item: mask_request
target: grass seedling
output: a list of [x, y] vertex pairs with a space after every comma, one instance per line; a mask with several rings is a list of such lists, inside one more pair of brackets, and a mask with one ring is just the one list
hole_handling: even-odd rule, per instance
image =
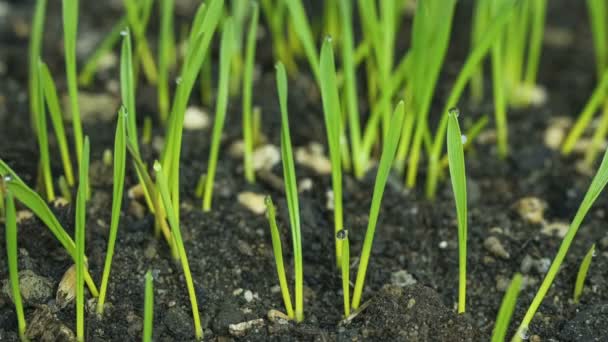
[[21, 341], [28, 341], [25, 335], [26, 331], [26, 323], [22, 301], [19, 281], [18, 264], [17, 232], [16, 213], [14, 201], [12, 193], [9, 190], [6, 194], [6, 217], [5, 221], [6, 245], [8, 267], [12, 298], [15, 305], [15, 309], [18, 323], [18, 330]]
[[276, 66], [276, 71], [277, 85], [281, 115], [281, 156], [283, 168], [283, 172], [292, 236], [295, 276], [295, 318], [298, 323], [304, 320], [303, 310], [303, 272], [302, 249], [299, 208], [298, 193], [296, 181], [295, 164], [293, 158], [292, 147], [289, 126], [287, 100], [288, 92], [286, 71], [282, 63], [279, 62]]
[[77, 70], [76, 49], [76, 43], [78, 23], [78, 14], [79, 0], [62, 0], [62, 6], [63, 22], [65, 59], [66, 71], [70, 108], [73, 127], [74, 142], [77, 154], [77, 159], [81, 160], [83, 144], [83, 137], [79, 106], [78, 95]]
[[513, 278], [508, 289], [504, 296], [495, 324], [492, 336], [492, 342], [504, 342], [512, 315], [514, 311], [518, 295], [521, 287], [522, 279], [522, 274], [516, 273]]
[[[342, 192], [342, 166], [340, 145], [341, 131], [341, 111], [340, 107], [333, 51], [331, 38], [327, 37], [322, 45], [319, 70], [321, 74], [321, 78], [320, 82], [325, 124], [331, 162], [332, 185], [333, 193], [334, 217], [334, 234], [343, 229]], [[341, 264], [342, 241], [336, 237], [335, 241], [336, 253], [336, 263], [339, 268]]]
[[144, 318], [143, 327], [142, 342], [151, 342], [153, 333], [153, 324], [154, 302], [153, 282], [153, 278], [152, 273], [148, 271], [145, 276], [145, 288], [144, 311]]
[[[503, 31], [505, 24], [509, 21], [515, 7], [517, 1], [506, 1], [502, 6], [492, 21], [487, 28], [482, 40], [476, 45], [467, 58], [451, 90], [442, 112], [445, 113], [457, 104], [471, 78], [478, 69], [477, 68], [491, 48], [493, 44]], [[426, 191], [427, 198], [434, 198], [439, 177], [441, 172], [440, 161], [441, 156], [448, 123], [448, 116], [443, 115], [441, 119], [433, 140], [430, 153]]]
[[37, 127], [40, 104], [38, 103], [42, 100], [39, 95], [39, 84], [38, 61], [41, 54], [43, 33], [46, 8], [46, 0], [37, 0], [36, 3], [32, 20], [31, 33], [29, 44], [29, 83], [30, 111], [31, 115], [30, 120], [35, 132], [37, 132]]
[[138, 55], [141, 59], [144, 73], [149, 82], [153, 84], [157, 83], [158, 74], [154, 60], [146, 39], [145, 34], [146, 34], [147, 18], [153, 2], [152, 0], [147, 0], [143, 1], [141, 11], [135, 0], [123, 0], [124, 5], [129, 26], [134, 33], [136, 44], [136, 50]]
[[[14, 196], [28, 208], [43, 222], [72, 258], [75, 262], [76, 256], [76, 248], [75, 243], [59, 222], [44, 200], [33, 190], [26, 185], [14, 172], [7, 164], [0, 160], [0, 174], [4, 179], [5, 186]], [[98, 291], [89, 273], [85, 269], [85, 280], [93, 297], [98, 297]]]
[[[419, 2], [415, 14], [412, 35], [412, 62], [414, 66], [408, 87], [412, 91], [410, 107], [414, 114], [415, 130], [412, 132], [414, 122], [408, 122], [408, 126], [404, 128], [404, 138], [401, 143], [407, 146], [409, 142], [407, 137], [413, 136], [409, 153], [408, 170], [406, 178], [406, 184], [410, 189], [415, 185], [418, 172], [418, 166], [421, 155], [423, 138], [428, 129], [427, 122], [434, 91], [447, 50], [456, 0], [446, 0]], [[400, 153], [408, 153], [408, 148], [400, 148]], [[405, 160], [405, 156], [399, 155], [396, 160]]]
[[75, 288], [76, 298], [76, 332], [77, 340], [81, 342], [84, 341], [84, 273], [87, 268], [85, 258], [85, 237], [86, 215], [86, 203], [88, 195], [89, 183], [88, 179], [89, 159], [89, 140], [85, 135], [84, 142], [83, 153], [79, 169], [79, 185], [76, 199], [75, 222], [76, 260], [75, 259], [76, 277], [76, 284]]
[[253, 153], [254, 145], [252, 115], [253, 110], [252, 99], [253, 77], [257, 39], [257, 29], [259, 17], [259, 10], [257, 2], [252, 2], [250, 6], [254, 9], [251, 17], [247, 36], [246, 45], [245, 65], [243, 75], [243, 83], [242, 98], [243, 104], [243, 120], [242, 118], [244, 149], [243, 153], [244, 157], [244, 171], [246, 180], [250, 183], [255, 183], [255, 171], [253, 167]]
[[518, 337], [527, 334], [528, 327], [538, 308], [542, 302], [550, 287], [553, 282], [581, 224], [587, 213], [608, 182], [608, 149], [604, 155], [603, 159], [599, 168], [591, 183], [571, 224], [545, 277], [541, 285], [524, 317], [518, 329]]
[[232, 19], [228, 18], [224, 24], [221, 41], [220, 50], [220, 69], [216, 110], [213, 128], [211, 148], [210, 151], [202, 204], [203, 211], [208, 212], [211, 208], [213, 190], [213, 186], [219, 152], [220, 142], [224, 124], [227, 108], [229, 92], [230, 70], [233, 53], [234, 44], [233, 37], [234, 33], [232, 23]]
[[73, 186], [74, 184], [74, 179], [71, 159], [69, 151], [68, 142], [63, 122], [63, 118], [59, 102], [55, 83], [46, 64], [40, 61], [39, 62], [38, 68], [39, 74], [39, 80], [44, 92], [44, 98], [40, 100], [45, 102], [48, 109], [59, 147], [64, 171], [66, 181], [68, 185]]
[[291, 319], [295, 319], [295, 313], [293, 309], [289, 288], [287, 282], [284, 264], [281, 240], [279, 230], [276, 221], [276, 210], [270, 196], [267, 196], [265, 200], [266, 208], [267, 209], [266, 214], [270, 227], [273, 250], [281, 292], [287, 314]]
[[286, 6], [284, 0], [261, 0], [260, 4], [266, 20], [269, 29], [271, 33], [273, 50], [275, 60], [280, 60], [291, 74], [299, 71], [292, 52], [288, 47], [285, 37], [283, 28], [285, 24], [286, 12]]
[[36, 102], [38, 106], [36, 116], [38, 121], [36, 125], [37, 129], [37, 135], [40, 154], [39, 169], [41, 173], [42, 187], [45, 191], [47, 201], [51, 202], [55, 199], [55, 195], [50, 161], [46, 116], [44, 104], [44, 93], [42, 85], [40, 81], [40, 74], [38, 74], [36, 84], [37, 82], [38, 87], [37, 91], [38, 95]]
[[344, 317], [346, 318], [350, 316], [350, 249], [348, 235], [348, 230], [344, 229], [336, 233], [336, 238], [341, 241], [341, 245], [342, 249], [341, 254], [341, 262], [342, 284], [343, 295], [344, 313]]
[[[505, 159], [508, 153], [508, 140], [507, 111], [507, 101], [505, 89], [505, 79], [504, 79], [506, 72], [503, 68], [504, 67], [503, 54], [503, 43], [502, 39], [499, 39], [493, 44], [491, 53], [492, 65], [492, 86], [494, 98], [494, 105], [496, 128], [498, 154], [500, 158]], [[492, 5], [490, 10], [492, 18], [493, 18], [497, 15], [501, 1], [497, 1]]]
[[[489, 6], [491, 2], [481, 0], [477, 0], [474, 5], [473, 20], [471, 34], [471, 52], [479, 44], [487, 27], [489, 24]], [[483, 99], [484, 87], [483, 70], [483, 66], [479, 66], [472, 77], [470, 83], [470, 92], [473, 104], [479, 105]]]
[[404, 101], [400, 101], [394, 112], [385, 144], [384, 145], [379, 164], [374, 187], [367, 228], [359, 264], [352, 301], [352, 309], [359, 309], [368, 264], [370, 256], [381, 204], [384, 191], [397, 149], [405, 115]]
[[69, 203], [72, 203], [72, 195], [71, 190], [64, 176], [60, 176], [58, 179], [58, 185], [61, 196], [64, 199]]
[[365, 166], [364, 161], [361, 155], [361, 132], [359, 115], [357, 88], [357, 80], [356, 75], [354, 39], [352, 17], [353, 12], [350, 0], [339, 0], [340, 15], [342, 24], [342, 35], [341, 39], [342, 45], [342, 66], [344, 77], [344, 84], [343, 95], [349, 128], [351, 149], [353, 158], [353, 171], [356, 178], [362, 178], [365, 170]]
[[175, 62], [175, 46], [173, 29], [174, 13], [174, 0], [160, 0], [160, 30], [159, 39], [158, 62], [158, 105], [161, 122], [165, 123], [168, 117], [170, 108], [169, 98], [169, 76], [170, 70]]
[[586, 254], [581, 263], [577, 276], [573, 295], [573, 299], [574, 303], [579, 303], [580, 297], [582, 294], [583, 289], [585, 280], [593, 257], [595, 253], [595, 245], [594, 243]]
[[79, 84], [82, 86], [89, 86], [93, 80], [93, 78], [98, 70], [100, 61], [103, 57], [112, 52], [113, 47], [117, 44], [121, 37], [121, 33], [128, 24], [126, 16], [122, 16], [117, 23], [115, 23], [111, 30], [104, 38], [91, 55], [85, 63], [78, 77]]
[[[200, 5], [197, 11], [188, 40], [188, 46], [182, 66], [167, 129], [166, 140], [162, 156], [163, 167], [167, 170], [167, 179], [170, 184], [171, 198], [174, 208], [179, 209], [179, 166], [183, 128], [184, 116], [190, 95], [214, 33], [222, 14], [223, 0], [212, 0]], [[179, 216], [176, 211], [175, 216]]]
[[198, 340], [203, 340], [203, 331], [201, 326], [195, 289], [186, 252], [181, 235], [180, 227], [178, 221], [175, 216], [170, 197], [167, 182], [160, 163], [155, 161], [154, 167], [158, 188], [164, 205], [166, 210], [173, 237], [179, 254], [179, 259], [182, 265], [191, 304], [192, 313], [194, 322], [195, 335]]
[[118, 112], [117, 125], [115, 136], [113, 166], [114, 164], [113, 179], [113, 193], [111, 219], [107, 249], [99, 296], [96, 310], [99, 315], [103, 314], [106, 294], [111, 268], [120, 215], [124, 188], [126, 153], [126, 126], [127, 114], [123, 106]]
[[135, 87], [134, 75], [132, 62], [133, 62], [130, 34], [127, 30], [122, 32], [123, 37], [120, 62], [120, 76], [121, 94], [122, 100], [126, 108], [127, 118], [127, 126], [128, 138], [138, 154], [139, 154], [139, 149], [136, 118]]
[[466, 305], [466, 289], [467, 235], [467, 200], [466, 177], [463, 146], [463, 137], [461, 133], [458, 121], [458, 117], [459, 113], [457, 109], [453, 109], [448, 112], [449, 118], [447, 136], [447, 143], [449, 166], [452, 186], [457, 214], [458, 226], [459, 262], [459, 288], [458, 313], [464, 313]]

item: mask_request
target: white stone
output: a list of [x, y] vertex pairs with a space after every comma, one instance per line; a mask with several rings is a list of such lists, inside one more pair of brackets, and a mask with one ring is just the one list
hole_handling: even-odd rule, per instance
[[187, 130], [201, 130], [207, 128], [209, 125], [209, 117], [207, 113], [202, 108], [191, 106], [186, 109], [184, 116], [184, 123], [183, 127]]

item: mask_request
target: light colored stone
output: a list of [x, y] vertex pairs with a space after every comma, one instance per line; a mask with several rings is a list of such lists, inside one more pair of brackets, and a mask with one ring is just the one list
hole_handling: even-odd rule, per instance
[[201, 130], [205, 129], [209, 127], [209, 117], [206, 111], [199, 107], [191, 106], [186, 109], [184, 116], [184, 129], [189, 130]]
[[484, 247], [495, 256], [505, 259], [509, 259], [510, 255], [506, 250], [498, 238], [494, 236], [491, 236], [484, 240]]
[[547, 207], [547, 203], [544, 201], [536, 197], [524, 197], [517, 202], [515, 206], [518, 213], [523, 220], [529, 223], [540, 224], [544, 222], [544, 211]]
[[274, 323], [282, 324], [286, 324], [291, 320], [288, 315], [278, 310], [272, 309], [268, 311], [267, 316], [270, 321]]
[[274, 145], [270, 144], [266, 144], [254, 149], [252, 157], [254, 170], [270, 170], [277, 164], [281, 161], [281, 156], [279, 148]]
[[253, 293], [249, 290], [245, 290], [243, 295], [244, 299], [248, 302], [249, 302], [253, 301], [254, 297]]
[[[116, 110], [119, 104], [119, 99], [112, 95], [105, 93], [80, 91], [78, 98], [79, 107], [82, 123], [94, 123], [100, 121], [110, 122], [114, 120], [116, 116]], [[62, 97], [63, 108], [65, 108], [64, 112], [64, 116], [67, 121], [71, 121], [72, 119], [69, 97], [68, 98], [67, 94]]]
[[295, 152], [295, 158], [298, 163], [310, 168], [317, 173], [321, 175], [331, 174], [331, 162], [324, 153], [323, 146], [318, 143], [313, 142], [309, 146], [297, 148]]
[[561, 222], [557, 221], [556, 222], [546, 223], [542, 226], [541, 233], [548, 236], [556, 236], [562, 238], [565, 236], [569, 228], [569, 224], [565, 222]]
[[[53, 285], [52, 281], [45, 277], [39, 275], [30, 270], [23, 270], [19, 272], [19, 288], [23, 302], [27, 305], [43, 304], [52, 297]], [[5, 281], [2, 289], [5, 295], [12, 300], [13, 300], [11, 287], [9, 281]]]
[[417, 281], [410, 273], [405, 270], [398, 270], [400, 271], [393, 272], [391, 275], [391, 283], [398, 286], [403, 287], [405, 287], [413, 285], [417, 283]]
[[248, 209], [252, 212], [258, 215], [264, 214], [266, 210], [265, 197], [264, 195], [246, 191], [247, 192], [242, 192], [238, 194], [237, 199], [239, 203]]
[[235, 324], [230, 324], [229, 327], [229, 331], [231, 335], [241, 337], [246, 335], [248, 331], [255, 328], [259, 328], [264, 326], [264, 320], [260, 318], [248, 321]]
[[313, 183], [312, 179], [308, 178], [304, 178], [298, 182], [298, 192], [301, 193], [306, 192], [312, 190], [313, 187]]
[[557, 117], [550, 120], [549, 124], [545, 131], [544, 136], [544, 142], [546, 146], [553, 150], [558, 150], [561, 146], [567, 134], [567, 130], [571, 124], [571, 119], [567, 117]]

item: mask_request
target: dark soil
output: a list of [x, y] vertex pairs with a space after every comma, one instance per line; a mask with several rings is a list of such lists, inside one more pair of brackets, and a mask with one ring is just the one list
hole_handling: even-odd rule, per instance
[[[275, 341], [481, 341], [489, 339], [506, 285], [516, 271], [524, 272], [525, 279], [512, 324], [519, 323], [541, 282], [546, 262], [554, 257], [562, 238], [541, 233], [541, 225], [524, 221], [513, 207], [521, 198], [535, 196], [546, 202], [545, 221], [570, 222], [589, 184], [589, 177], [576, 172], [576, 157], [566, 158], [546, 147], [542, 137], [553, 116], [576, 116], [595, 85], [595, 66], [585, 4], [581, 1], [557, 0], [549, 2], [548, 31], [563, 30], [574, 39], [564, 46], [545, 43], [539, 79], [548, 89], [549, 101], [541, 107], [509, 111], [511, 155], [506, 161], [498, 160], [493, 142], [477, 142], [467, 155], [470, 201], [468, 299], [466, 315], [456, 315], [458, 271], [456, 220], [450, 186], [444, 181], [434, 202], [425, 201], [422, 189], [404, 190], [402, 177], [394, 174], [385, 193], [363, 299], [370, 304], [349, 323], [342, 323], [341, 282], [334, 266], [332, 214], [326, 207], [326, 195], [331, 180], [297, 164], [298, 179], [311, 178], [313, 189], [300, 194], [305, 278], [305, 323], [299, 324], [273, 322], [266, 317], [270, 309], [283, 309], [275, 269], [267, 222], [263, 215], [254, 215], [237, 202], [237, 193], [247, 190], [271, 195], [278, 203], [286, 261], [292, 260], [284, 198], [277, 189], [262, 181], [250, 186], [244, 180], [241, 161], [228, 156], [228, 147], [240, 137], [240, 99], [232, 99], [228, 114], [212, 213], [203, 213], [193, 190], [200, 174], [206, 170], [210, 132], [185, 132], [180, 179], [183, 193], [181, 227], [199, 299], [206, 340]], [[181, 267], [175, 264], [164, 241], [154, 239], [152, 215], [139, 219], [129, 209], [131, 199], [126, 199], [119, 231], [104, 318], [98, 318], [91, 310], [86, 317], [87, 341], [119, 341], [140, 339], [143, 311], [143, 274], [151, 269], [155, 278], [155, 341], [185, 341], [193, 338], [190, 308]], [[608, 335], [608, 241], [606, 211], [608, 196], [600, 196], [581, 228], [559, 274], [529, 329], [533, 341], [607, 341]], [[8, 13], [0, 15], [0, 155], [29, 185], [36, 182], [38, 147], [30, 132], [27, 96], [27, 32], [23, 33], [33, 9], [33, 1], [0, 1], [0, 7], [9, 6]], [[74, 305], [60, 309], [54, 299], [57, 285], [73, 262], [38, 219], [27, 219], [19, 225], [20, 266], [51, 281], [53, 295], [26, 306], [26, 317], [34, 340], [67, 340], [74, 328]], [[93, 279], [100, 281], [109, 227], [111, 198], [111, 171], [100, 163], [103, 151], [113, 146], [114, 122], [90, 121], [84, 124], [92, 143], [92, 196], [87, 215], [87, 253]], [[325, 142], [320, 98], [309, 75], [290, 80], [290, 109], [294, 145], [303, 147], [312, 141]], [[345, 176], [345, 225], [351, 229], [351, 255], [358, 257], [370, 206], [375, 170], [371, 170], [361, 182]], [[255, 103], [262, 107], [265, 133], [272, 144], [279, 145], [279, 120], [269, 36], [260, 41], [258, 57], [262, 74], [255, 87]], [[435, 103], [439, 109], [467, 53], [471, 9], [470, 1], [459, 1], [451, 46]], [[120, 2], [81, 2], [80, 35], [98, 40], [120, 15]], [[61, 91], [65, 92], [59, 1], [50, 1], [45, 34], [44, 58], [48, 62]], [[3, 292], [0, 296], [0, 342], [17, 340], [14, 305]], [[571, 301], [578, 265], [593, 242], [597, 247], [580, 305]], [[156, 118], [154, 90], [142, 85], [138, 95], [140, 119], [147, 114]], [[116, 66], [102, 73], [89, 91], [120, 97], [107, 87], [119, 77]], [[487, 99], [478, 109], [461, 103], [465, 126], [482, 114], [493, 113], [489, 89]], [[228, 325], [261, 318], [264, 322], [240, 337], [230, 334]], [[508, 253], [508, 258], [499, 258], [483, 246], [489, 236], [496, 237]], [[74, 212], [72, 207], [56, 207], [55, 212], [71, 235]], [[394, 274], [405, 269], [418, 283], [399, 287]], [[51, 139], [54, 176], [62, 173], [55, 142]], [[409, 39], [409, 18], [398, 41], [403, 47]], [[148, 163], [158, 156], [151, 146], [142, 146]], [[127, 189], [136, 183], [133, 169], [128, 170]], [[190, 10], [178, 10], [181, 22], [188, 23]], [[7, 279], [7, 266], [3, 260], [0, 267], [0, 279]], [[4, 233], [0, 235], [0, 255], [5, 255]], [[155, 124], [155, 136], [163, 136], [163, 129]], [[281, 177], [280, 165], [271, 172]]]

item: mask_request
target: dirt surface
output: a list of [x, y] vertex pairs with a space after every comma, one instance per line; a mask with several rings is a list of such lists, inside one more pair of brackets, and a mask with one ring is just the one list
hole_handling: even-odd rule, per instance
[[[193, 191], [200, 174], [206, 170], [210, 132], [185, 132], [181, 171], [182, 196], [181, 227], [198, 295], [206, 340], [269, 341], [488, 341], [506, 287], [515, 271], [524, 273], [524, 284], [513, 319], [519, 323], [562, 239], [543, 233], [544, 224], [529, 222], [516, 211], [521, 198], [534, 197], [546, 203], [545, 223], [570, 222], [591, 178], [576, 171], [577, 156], [565, 158], [544, 144], [545, 131], [556, 116], [575, 116], [595, 86], [595, 66], [584, 1], [549, 1], [548, 35], [561, 33], [571, 38], [569, 44], [557, 45], [548, 38], [543, 51], [539, 80], [548, 90], [549, 101], [541, 107], [509, 111], [511, 157], [502, 162], [497, 158], [491, 132], [478, 141], [467, 154], [469, 201], [468, 301], [466, 315], [456, 315], [458, 273], [456, 217], [449, 183], [442, 182], [435, 202], [424, 200], [422, 188], [404, 191], [402, 176], [392, 175], [385, 193], [363, 298], [369, 305], [350, 322], [342, 322], [341, 280], [334, 267], [332, 214], [326, 205], [330, 179], [298, 163], [296, 172], [300, 183], [310, 179], [313, 188], [300, 194], [305, 288], [305, 321], [300, 325], [268, 319], [269, 309], [283, 310], [266, 218], [246, 210], [237, 200], [238, 192], [247, 191], [272, 195], [278, 205], [285, 259], [289, 266], [292, 259], [284, 197], [277, 188], [261, 180], [255, 186], [245, 183], [240, 159], [229, 157], [228, 148], [240, 138], [240, 98], [231, 99], [216, 181], [212, 213], [203, 213]], [[139, 340], [142, 326], [145, 271], [152, 270], [155, 280], [155, 314], [154, 335], [156, 341], [186, 341], [194, 339], [189, 302], [181, 268], [173, 262], [167, 245], [153, 236], [153, 217], [147, 213], [139, 219], [126, 192], [104, 317], [98, 319], [91, 309], [86, 316], [87, 341]], [[608, 196], [602, 194], [585, 220], [560, 272], [530, 327], [529, 337], [535, 341], [608, 341], [608, 235], [605, 228]], [[27, 93], [27, 28], [34, 1], [0, 1], [0, 37], [0, 156], [29, 184], [35, 184], [38, 150], [36, 141], [30, 132]], [[37, 219], [26, 219], [19, 226], [19, 267], [42, 279], [40, 296], [26, 301], [26, 317], [33, 340], [71, 340], [76, 316], [72, 304], [62, 309], [54, 298], [59, 281], [73, 263], [50, 233]], [[114, 121], [86, 120], [84, 130], [92, 139], [92, 195], [87, 214], [87, 254], [93, 279], [100, 281], [109, 227], [111, 199], [111, 170], [100, 162], [104, 150], [113, 147]], [[320, 98], [309, 75], [290, 80], [290, 114], [295, 147], [325, 141]], [[373, 168], [361, 182], [345, 175], [345, 226], [350, 229], [354, 275], [367, 221], [375, 173]], [[263, 108], [263, 132], [271, 143], [279, 147], [279, 120], [269, 36], [260, 40], [258, 59], [261, 74], [254, 88], [255, 103]], [[470, 1], [461, 1], [457, 11], [451, 46], [434, 104], [439, 109], [467, 53], [470, 17]], [[106, 33], [120, 13], [120, 1], [82, 4], [79, 35], [96, 41]], [[43, 57], [49, 64], [61, 92], [65, 92], [59, 1], [50, 1]], [[17, 341], [14, 306], [3, 291], [0, 295], [0, 341]], [[579, 305], [571, 301], [578, 265], [593, 242], [598, 246]], [[116, 64], [100, 74], [88, 91], [119, 100], [115, 88], [119, 73]], [[141, 85], [138, 96], [138, 115], [157, 117], [154, 89]], [[465, 128], [478, 116], [492, 112], [491, 95], [479, 108], [462, 101], [461, 111]], [[53, 208], [68, 232], [73, 235], [73, 207]], [[62, 174], [56, 142], [50, 133], [54, 176]], [[229, 330], [229, 325], [254, 320], [253, 327], [239, 336]], [[159, 153], [150, 145], [143, 145], [143, 152], [149, 164]], [[398, 46], [407, 46], [410, 24], [405, 24], [399, 40]], [[129, 189], [136, 181], [133, 169], [129, 167], [126, 184]], [[7, 266], [2, 257], [0, 280], [7, 279]], [[179, 9], [180, 20], [189, 21], [187, 9]], [[0, 234], [0, 255], [5, 255], [4, 234]], [[154, 136], [162, 137], [163, 129], [155, 122]], [[282, 176], [279, 165], [271, 173]], [[424, 167], [418, 179], [425, 180]], [[496, 240], [504, 250], [496, 249]]]

